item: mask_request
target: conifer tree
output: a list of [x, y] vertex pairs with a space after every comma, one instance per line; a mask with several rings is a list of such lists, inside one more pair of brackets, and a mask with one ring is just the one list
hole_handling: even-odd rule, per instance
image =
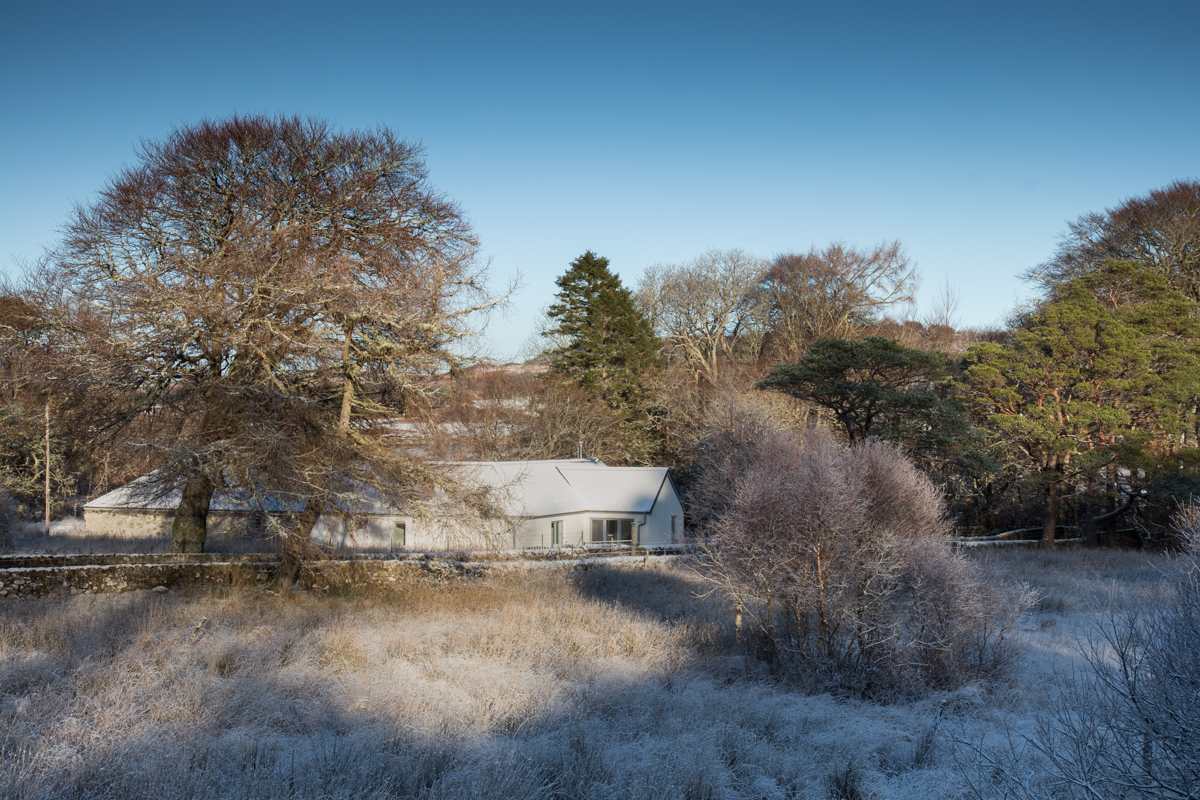
[[557, 279], [558, 299], [547, 312], [558, 324], [544, 335], [565, 337], [565, 343], [550, 353], [552, 367], [557, 372], [571, 376], [581, 387], [599, 393], [615, 409], [634, 407], [642, 397], [644, 377], [660, 365], [658, 351], [660, 344], [647, 318], [637, 309], [630, 292], [610, 270], [608, 259], [598, 256], [589, 250], [572, 262], [569, 270]]
[[1009, 344], [983, 342], [969, 349], [964, 359], [965, 375], [961, 387], [968, 406], [993, 440], [997, 454], [1007, 453], [1012, 462], [1039, 475], [1045, 494], [1044, 540], [1053, 543], [1061, 496], [1085, 472], [1151, 452], [1181, 465], [1176, 450], [1200, 394], [1200, 305], [1170, 287], [1166, 278], [1134, 262], [1109, 262], [1104, 268], [1072, 280], [1058, 290], [1056, 296], [1025, 320]]

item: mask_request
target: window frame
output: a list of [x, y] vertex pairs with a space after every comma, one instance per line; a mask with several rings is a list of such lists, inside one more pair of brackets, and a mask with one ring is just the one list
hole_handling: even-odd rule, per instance
[[[633, 544], [637, 521], [632, 517], [590, 517], [591, 537], [590, 542], [594, 544], [611, 543], [615, 544], [628, 543]], [[612, 523], [616, 524], [615, 536], [609, 539], [609, 530]], [[602, 538], [596, 539], [598, 524], [602, 526], [600, 530]], [[622, 538], [623, 530], [627, 526], [628, 538]]]

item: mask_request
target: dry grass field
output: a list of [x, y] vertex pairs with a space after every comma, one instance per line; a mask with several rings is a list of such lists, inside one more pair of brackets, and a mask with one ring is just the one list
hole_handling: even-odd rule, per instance
[[1132, 552], [1009, 552], [974, 556], [991, 571], [1029, 582], [1043, 598], [1020, 626], [1025, 655], [1010, 681], [886, 705], [790, 690], [740, 657], [726, 609], [697, 595], [703, 588], [685, 566], [594, 569], [585, 573], [543, 568], [471, 582], [402, 588], [386, 596], [272, 595], [258, 589], [130, 594], [0, 602], [0, 795], [7, 798], [714, 798], [953, 798], [964, 794], [952, 737], [998, 737], [1005, 726], [1022, 731], [1055, 688], [1053, 678], [1080, 666], [1075, 642], [1114, 594], [1151, 604], [1162, 590], [1161, 557]]

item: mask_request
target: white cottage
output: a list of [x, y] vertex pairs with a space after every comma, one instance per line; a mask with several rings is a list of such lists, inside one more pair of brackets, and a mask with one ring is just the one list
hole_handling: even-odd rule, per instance
[[683, 540], [683, 511], [678, 491], [666, 467], [612, 467], [593, 459], [461, 463], [463, 478], [489, 488], [511, 522], [489, 528], [476, 524], [434, 518], [422, 519], [378, 508], [368, 515], [366, 525], [348, 533], [340, 520], [320, 520], [312, 537], [324, 543], [373, 549], [401, 548], [410, 550], [523, 549], [610, 543], [650, 547], [664, 547]]
[[[650, 548], [666, 546], [683, 541], [683, 511], [678, 491], [666, 467], [610, 467], [595, 459], [574, 459], [513, 462], [473, 462], [458, 464], [464, 478], [490, 490], [509, 519], [503, 524], [486, 525], [477, 521], [451, 520], [433, 514], [422, 518], [384, 507], [374, 507], [362, 516], [364, 523], [348, 529], [341, 519], [323, 517], [314, 528], [312, 538], [322, 543], [364, 550], [407, 550], [420, 551], [547, 548], [611, 543]], [[136, 537], [169, 535], [171, 517], [179, 498], [170, 496], [160, 501], [135, 501], [136, 494], [126, 487], [97, 498], [85, 506], [86, 531], [103, 535]], [[209, 532], [223, 538], [241, 533], [255, 536], [263, 528], [261, 516], [229, 499], [216, 496], [209, 518]]]

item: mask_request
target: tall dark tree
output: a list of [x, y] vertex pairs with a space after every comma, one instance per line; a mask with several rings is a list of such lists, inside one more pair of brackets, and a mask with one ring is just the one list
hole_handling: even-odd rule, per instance
[[560, 289], [547, 314], [558, 324], [544, 335], [564, 338], [565, 342], [549, 354], [552, 367], [556, 372], [568, 375], [585, 389], [597, 392], [614, 408], [627, 408], [637, 405], [642, 398], [645, 378], [662, 364], [658, 352], [660, 344], [649, 321], [637, 308], [630, 292], [610, 269], [608, 259], [598, 256], [589, 250], [572, 262], [569, 269], [556, 282]]
[[1115, 470], [1120, 459], [1136, 457], [1152, 447], [1161, 458], [1172, 456], [1194, 410], [1200, 389], [1200, 305], [1170, 287], [1165, 277], [1134, 262], [1111, 262], [1102, 269], [1082, 275], [1059, 288], [1056, 298], [1025, 319], [1009, 344], [981, 343], [967, 350], [963, 393], [980, 426], [988, 432], [995, 452], [1007, 462], [1036, 476], [1044, 493], [1044, 540], [1053, 543], [1062, 492], [1084, 473], [1107, 466]]

